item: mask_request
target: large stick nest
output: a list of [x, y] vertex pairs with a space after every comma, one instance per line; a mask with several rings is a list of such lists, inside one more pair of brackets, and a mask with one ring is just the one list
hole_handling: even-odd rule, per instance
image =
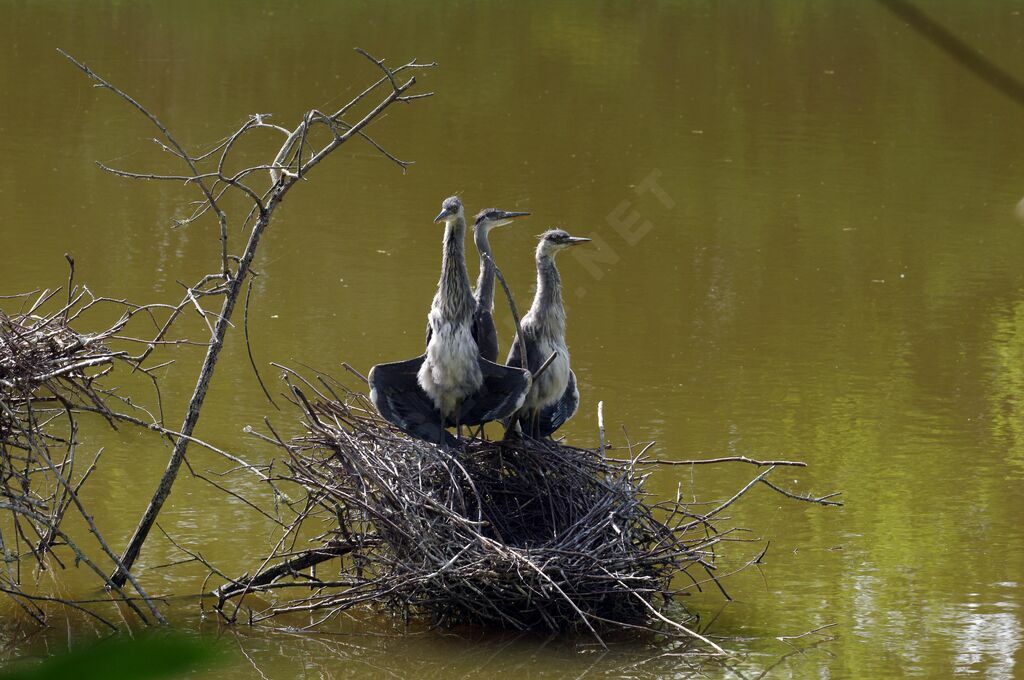
[[[363, 602], [374, 602], [405, 618], [424, 617], [438, 625], [479, 624], [525, 630], [582, 630], [597, 635], [606, 628], [651, 628], [653, 623], [675, 625], [675, 634], [686, 630], [660, 613], [673, 594], [673, 580], [693, 566], [710, 567], [712, 545], [722, 539], [705, 520], [689, 512], [678, 499], [654, 504], [643, 490], [644, 477], [633, 459], [611, 460], [600, 451], [581, 449], [550, 441], [495, 442], [471, 439], [462, 451], [452, 452], [409, 437], [378, 417], [364, 396], [349, 392], [340, 398], [326, 380], [316, 387], [307, 382], [303, 391], [317, 390], [313, 399], [292, 388], [304, 416], [304, 433], [288, 441], [273, 440], [287, 450], [288, 479], [307, 489], [308, 500], [299, 522], [318, 515], [330, 528], [319, 527], [322, 547], [304, 554], [279, 548], [273, 557], [288, 556], [284, 562], [221, 588], [222, 599], [245, 592], [288, 587], [276, 580], [286, 575], [314, 593], [277, 605], [257, 618], [285, 611], [324, 609], [339, 611]], [[298, 570], [340, 555], [340, 573], [333, 577], [300, 574]]]

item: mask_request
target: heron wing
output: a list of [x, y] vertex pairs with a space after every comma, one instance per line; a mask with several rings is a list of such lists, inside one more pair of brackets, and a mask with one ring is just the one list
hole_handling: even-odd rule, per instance
[[491, 362], [497, 362], [499, 348], [496, 328], [491, 311], [479, 305], [475, 310], [471, 330], [478, 347], [480, 356]]
[[531, 377], [529, 372], [521, 369], [502, 365], [480, 358], [479, 363], [483, 378], [483, 384], [477, 392], [464, 399], [461, 407], [460, 420], [462, 425], [477, 425], [506, 418], [520, 408], [528, 393], [531, 385]]
[[539, 431], [541, 436], [550, 436], [566, 422], [573, 417], [578, 409], [580, 397], [574, 372], [570, 370], [567, 386], [561, 397], [555, 402], [542, 409], [539, 415]]
[[429, 318], [426, 325], [425, 338], [425, 347], [429, 344], [433, 334], [432, 327], [429, 320]]
[[[537, 370], [548, 357], [541, 357], [535, 340], [529, 329], [521, 324], [525, 341], [527, 356], [526, 366], [531, 371]], [[519, 368], [523, 367], [521, 356], [519, 337], [520, 335], [516, 334], [509, 352], [506, 362], [507, 366]]]
[[369, 373], [370, 397], [382, 417], [413, 437], [451, 447], [457, 444], [455, 438], [445, 430], [439, 414], [429, 397], [418, 384], [417, 374], [426, 356], [422, 355], [411, 360], [375, 365]]

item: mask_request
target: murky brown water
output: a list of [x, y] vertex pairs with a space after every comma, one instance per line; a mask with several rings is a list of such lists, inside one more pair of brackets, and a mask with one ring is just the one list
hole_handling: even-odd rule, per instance
[[[357, 45], [393, 59], [437, 59], [441, 67], [423, 78], [437, 98], [390, 114], [373, 132], [395, 153], [417, 162], [405, 176], [365, 145], [352, 144], [292, 193], [263, 244], [251, 323], [258, 358], [337, 370], [416, 355], [437, 272], [440, 230], [430, 223], [442, 198], [458, 190], [471, 210], [490, 205], [533, 212], [530, 222], [495, 233], [494, 246], [523, 306], [531, 292], [534, 235], [553, 223], [598, 239], [591, 263], [564, 257], [573, 359], [585, 401], [566, 433], [576, 442], [593, 443], [599, 398], [615, 433], [624, 424], [634, 440], [657, 439], [663, 455], [684, 458], [729, 454], [806, 459], [810, 469], [776, 476], [801, 492], [843, 490], [846, 507], [836, 510], [791, 503], [763, 489], [735, 508], [732, 521], [772, 541], [765, 566], [727, 581], [733, 603], [712, 592], [690, 603], [743, 656], [736, 666], [755, 674], [792, 650], [777, 639], [832, 622], [837, 639], [783, 660], [772, 672], [800, 677], [940, 676], [969, 671], [1010, 678], [1024, 666], [1024, 529], [1024, 269], [1024, 229], [1012, 213], [1024, 190], [1022, 112], [872, 3], [664, 3], [637, 10], [618, 5], [187, 2], [162, 10], [139, 3], [3, 3], [0, 132], [0, 293], [63, 282], [65, 251], [76, 255], [80, 275], [95, 291], [142, 300], [168, 299], [212, 264], [213, 225], [174, 231], [165, 228], [187, 195], [177, 186], [130, 183], [98, 172], [94, 159], [140, 170], [156, 157], [146, 148], [152, 133], [134, 113], [98, 91], [54, 52], [61, 46], [139, 96], [192, 146], [211, 143], [250, 113], [272, 111], [289, 126], [305, 108], [342, 102], [374, 74], [350, 48]], [[528, 639], [398, 636], [380, 624], [351, 622], [335, 635], [236, 633], [244, 656], [219, 677], [266, 677], [686, 675], [688, 664], [665, 649], [612, 648]], [[258, 516], [200, 482], [182, 477], [160, 524], [231, 573], [251, 569], [270, 531]], [[108, 449], [88, 497], [106, 535], [120, 545], [127, 538], [167, 459], [154, 440], [130, 433], [95, 438]], [[270, 411], [252, 376], [236, 333], [220, 366], [199, 435], [256, 459], [269, 455], [240, 432]], [[928, 2], [928, 11], [1011, 71], [1024, 65], [1024, 15], [1016, 2], [961, 3]], [[653, 485], [667, 495], [680, 480], [702, 499], [724, 498], [749, 477], [751, 469], [661, 471]], [[190, 596], [201, 589], [199, 569], [142, 570], [150, 591]], [[171, 412], [181, 414], [198, 355], [186, 351], [166, 381]], [[143, 558], [150, 567], [179, 558], [163, 537], [153, 537]], [[196, 600], [183, 597], [174, 607], [179, 622], [198, 625]], [[737, 544], [728, 558], [740, 564], [760, 548]], [[191, 457], [199, 467], [220, 465], [198, 450]], [[642, 191], [646, 178], [665, 192]]]

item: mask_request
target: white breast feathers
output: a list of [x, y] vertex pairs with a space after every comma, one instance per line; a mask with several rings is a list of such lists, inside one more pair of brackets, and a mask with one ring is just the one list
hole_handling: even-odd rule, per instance
[[468, 325], [439, 322], [431, 317], [433, 335], [427, 347], [425, 360], [418, 373], [418, 382], [445, 418], [454, 414], [465, 397], [478, 391], [483, 382], [478, 360], [478, 349]]

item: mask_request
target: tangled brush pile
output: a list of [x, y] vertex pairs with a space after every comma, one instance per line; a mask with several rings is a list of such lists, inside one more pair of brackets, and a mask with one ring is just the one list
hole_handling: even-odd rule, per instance
[[5, 444], [28, 446], [21, 438], [33, 431], [34, 422], [30, 405], [48, 402], [57, 406], [83, 403], [104, 410], [102, 397], [94, 387], [94, 382], [120, 355], [109, 350], [100, 335], [83, 335], [75, 332], [67, 323], [67, 318], [60, 314], [43, 316], [27, 313], [9, 315], [0, 310], [0, 399], [4, 407], [0, 410], [0, 436]]
[[[36, 535], [44, 537], [36, 553], [45, 552], [69, 498], [62, 486], [69, 481], [74, 462], [74, 419], [71, 412], [80, 408], [110, 414], [104, 403], [105, 394], [95, 381], [109, 370], [119, 355], [106, 348], [103, 335], [82, 335], [70, 328], [67, 308], [45, 315], [37, 313], [43, 300], [43, 296], [29, 311], [9, 315], [0, 309], [0, 498], [5, 509], [18, 514], [18, 519], [34, 525]], [[54, 447], [65, 450], [59, 455], [50, 450]]]
[[[117, 559], [79, 498], [79, 492], [98, 465], [99, 451], [86, 460], [79, 450], [78, 413], [87, 412], [100, 415], [112, 426], [127, 416], [112, 411], [107, 402], [131, 403], [101, 383], [118, 363], [138, 369], [138, 361], [125, 352], [110, 349], [110, 342], [117, 340], [132, 315], [147, 308], [119, 301], [93, 297], [85, 288], [70, 287], [66, 303], [57, 297], [61, 288], [1, 298], [22, 305], [21, 311], [9, 313], [0, 310], [0, 592], [10, 598], [27, 617], [44, 626], [49, 616], [48, 606], [62, 603], [85, 612], [84, 606], [72, 600], [38, 594], [38, 573], [52, 569], [83, 565], [112, 590], [112, 600], [120, 599], [145, 622], [149, 618], [124, 590], [110, 583], [107, 560]], [[90, 555], [65, 527], [65, 518], [78, 512], [103, 550], [102, 557]], [[96, 333], [83, 333], [74, 329], [83, 323], [83, 315], [101, 304], [121, 313], [115, 322]], [[163, 619], [133, 578], [133, 585], [157, 622]], [[116, 624], [89, 610], [88, 615], [115, 630]]]

